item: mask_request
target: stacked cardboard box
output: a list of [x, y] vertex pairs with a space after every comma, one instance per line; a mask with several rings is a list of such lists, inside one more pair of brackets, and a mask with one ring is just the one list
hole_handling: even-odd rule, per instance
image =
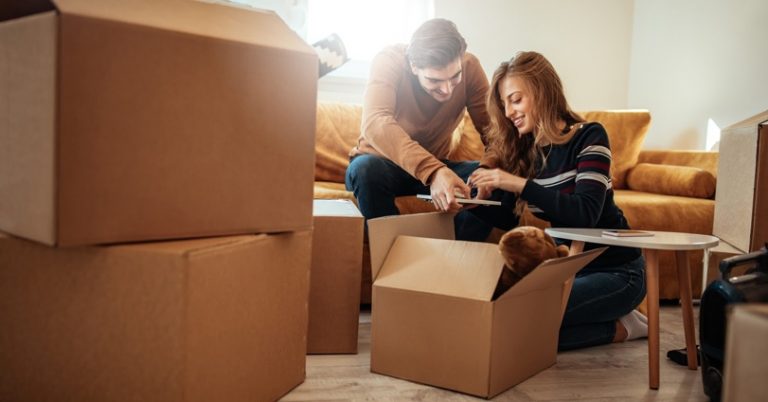
[[0, 23], [0, 47], [6, 56], [0, 60], [0, 145], [0, 230], [51, 245], [67, 246], [234, 234], [303, 230], [311, 227], [314, 166], [314, 129], [316, 110], [317, 58], [313, 51], [273, 13], [184, 0], [89, 1], [83, 0], [55, 0], [48, 10], [26, 15], [7, 14], [26, 4], [24, 0], [2, 1], [0, 13], [8, 19]]
[[54, 248], [9, 236], [0, 236], [0, 373], [0, 401], [76, 400], [83, 401], [155, 400], [160, 401], [273, 401], [304, 380], [307, 305], [308, 275], [311, 232], [301, 231], [270, 235], [265, 234], [99, 247]]
[[753, 303], [735, 305], [729, 310], [726, 342], [723, 393], [722, 397], [724, 402], [761, 401], [768, 393], [768, 384], [764, 380], [766, 371], [768, 367], [768, 345], [766, 341], [768, 334], [768, 304]]
[[723, 129], [719, 149], [719, 159], [713, 229], [713, 234], [720, 239], [720, 244], [708, 252], [708, 275], [713, 279], [719, 277], [717, 269], [723, 259], [738, 255], [756, 251], [768, 242], [768, 110], [758, 114]]
[[0, 232], [0, 266], [0, 400], [275, 400], [304, 380], [312, 215], [312, 193], [317, 64], [315, 53], [273, 13], [189, 0], [51, 0], [0, 2], [0, 112]]
[[361, 214], [354, 203], [348, 200], [315, 200], [313, 208], [314, 221], [310, 288], [309, 321], [307, 352], [311, 354], [348, 353], [357, 353], [358, 323], [360, 304], [361, 267], [363, 250], [364, 222]]

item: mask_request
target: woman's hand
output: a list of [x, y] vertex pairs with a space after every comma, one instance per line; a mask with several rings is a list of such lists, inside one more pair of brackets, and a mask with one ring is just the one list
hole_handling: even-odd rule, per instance
[[[477, 187], [477, 193], [473, 199], [480, 200], [484, 200], [488, 199], [491, 195], [493, 189], [489, 187], [484, 186], [480, 187]], [[478, 204], [468, 204], [463, 207], [465, 209], [470, 209], [474, 208], [478, 206]], [[468, 185], [475, 187], [471, 183], [471, 178], [468, 182]]]
[[509, 192], [520, 193], [524, 188], [526, 181], [524, 178], [517, 176], [500, 169], [489, 169], [479, 168], [473, 172], [469, 179], [472, 185], [478, 188], [478, 198], [480, 198], [481, 190], [487, 198], [493, 189], [501, 189]]

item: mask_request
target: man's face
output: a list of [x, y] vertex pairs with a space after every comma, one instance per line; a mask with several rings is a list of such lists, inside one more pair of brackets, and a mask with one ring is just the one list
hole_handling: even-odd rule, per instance
[[417, 77], [422, 89], [439, 102], [446, 102], [451, 98], [454, 88], [462, 81], [462, 70], [461, 59], [458, 58], [444, 67], [437, 68], [431, 67], [419, 68], [411, 65], [412, 71]]

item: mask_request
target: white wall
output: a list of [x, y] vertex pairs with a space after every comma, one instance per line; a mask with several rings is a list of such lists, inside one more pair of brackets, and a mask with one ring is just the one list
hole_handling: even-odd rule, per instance
[[[632, 27], [633, 0], [483, 0], [479, 1], [461, 0], [434, 0], [435, 17], [447, 18], [455, 22], [468, 43], [468, 50], [478, 56], [489, 78], [501, 62], [509, 59], [519, 50], [535, 50], [545, 55], [557, 69], [563, 81], [571, 106], [577, 110], [626, 108]], [[350, 66], [343, 66], [339, 71], [323, 78], [319, 83], [319, 100], [361, 103], [366, 73], [350, 72]], [[336, 78], [338, 74], [346, 75], [343, 79]]]
[[478, 1], [456, 0], [435, 0], [435, 16], [453, 20], [468, 42], [468, 50], [478, 56], [489, 78], [502, 61], [510, 59], [517, 51], [534, 50], [548, 58], [558, 72], [565, 87], [567, 97], [574, 110], [607, 109], [627, 108], [633, 5], [633, 0], [488, 0]]
[[[535, 50], [545, 55], [559, 72], [571, 105], [575, 110], [641, 108], [651, 110], [652, 124], [644, 145], [645, 149], [705, 149], [708, 118], [722, 128], [768, 109], [768, 0], [557, 0], [434, 0], [435, 16], [453, 20], [468, 42], [470, 51], [478, 56], [489, 77], [499, 64], [521, 50]], [[357, 74], [355, 80], [336, 80], [328, 75], [320, 81], [320, 100], [361, 103], [366, 72]]]
[[768, 109], [768, 2], [761, 0], [639, 0], [635, 2], [634, 28], [630, 69], [628, 106], [651, 109], [653, 122], [644, 146], [648, 149], [704, 149], [707, 123], [709, 117], [722, 128]]

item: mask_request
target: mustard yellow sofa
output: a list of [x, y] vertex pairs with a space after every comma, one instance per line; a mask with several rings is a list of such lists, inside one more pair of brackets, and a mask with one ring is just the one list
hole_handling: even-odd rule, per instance
[[[643, 110], [620, 110], [616, 111], [588, 111], [581, 114], [588, 121], [600, 121], [608, 132], [613, 154], [612, 177], [616, 202], [622, 209], [633, 228], [706, 234], [712, 234], [714, 211], [714, 196], [718, 157], [717, 152], [691, 151], [641, 150], [651, 119], [650, 112]], [[315, 198], [332, 199], [354, 199], [353, 195], [344, 189], [344, 176], [348, 162], [348, 152], [354, 146], [359, 135], [362, 109], [359, 105], [332, 103], [319, 103], [317, 111], [315, 184], [314, 192]], [[478, 160], [484, 149], [479, 135], [467, 115], [454, 132], [450, 160]], [[679, 295], [674, 254], [670, 252], [661, 252], [659, 257], [660, 271], [660, 299], [677, 299]], [[433, 211], [432, 205], [412, 197], [400, 197], [396, 202], [402, 213], [409, 213]], [[694, 296], [701, 292], [702, 252], [689, 253]], [[366, 248], [363, 265], [363, 282], [361, 297], [363, 303], [370, 303], [370, 266]], [[524, 223], [544, 227], [549, 224], [528, 215], [523, 218]], [[492, 236], [489, 241], [497, 240]]]

